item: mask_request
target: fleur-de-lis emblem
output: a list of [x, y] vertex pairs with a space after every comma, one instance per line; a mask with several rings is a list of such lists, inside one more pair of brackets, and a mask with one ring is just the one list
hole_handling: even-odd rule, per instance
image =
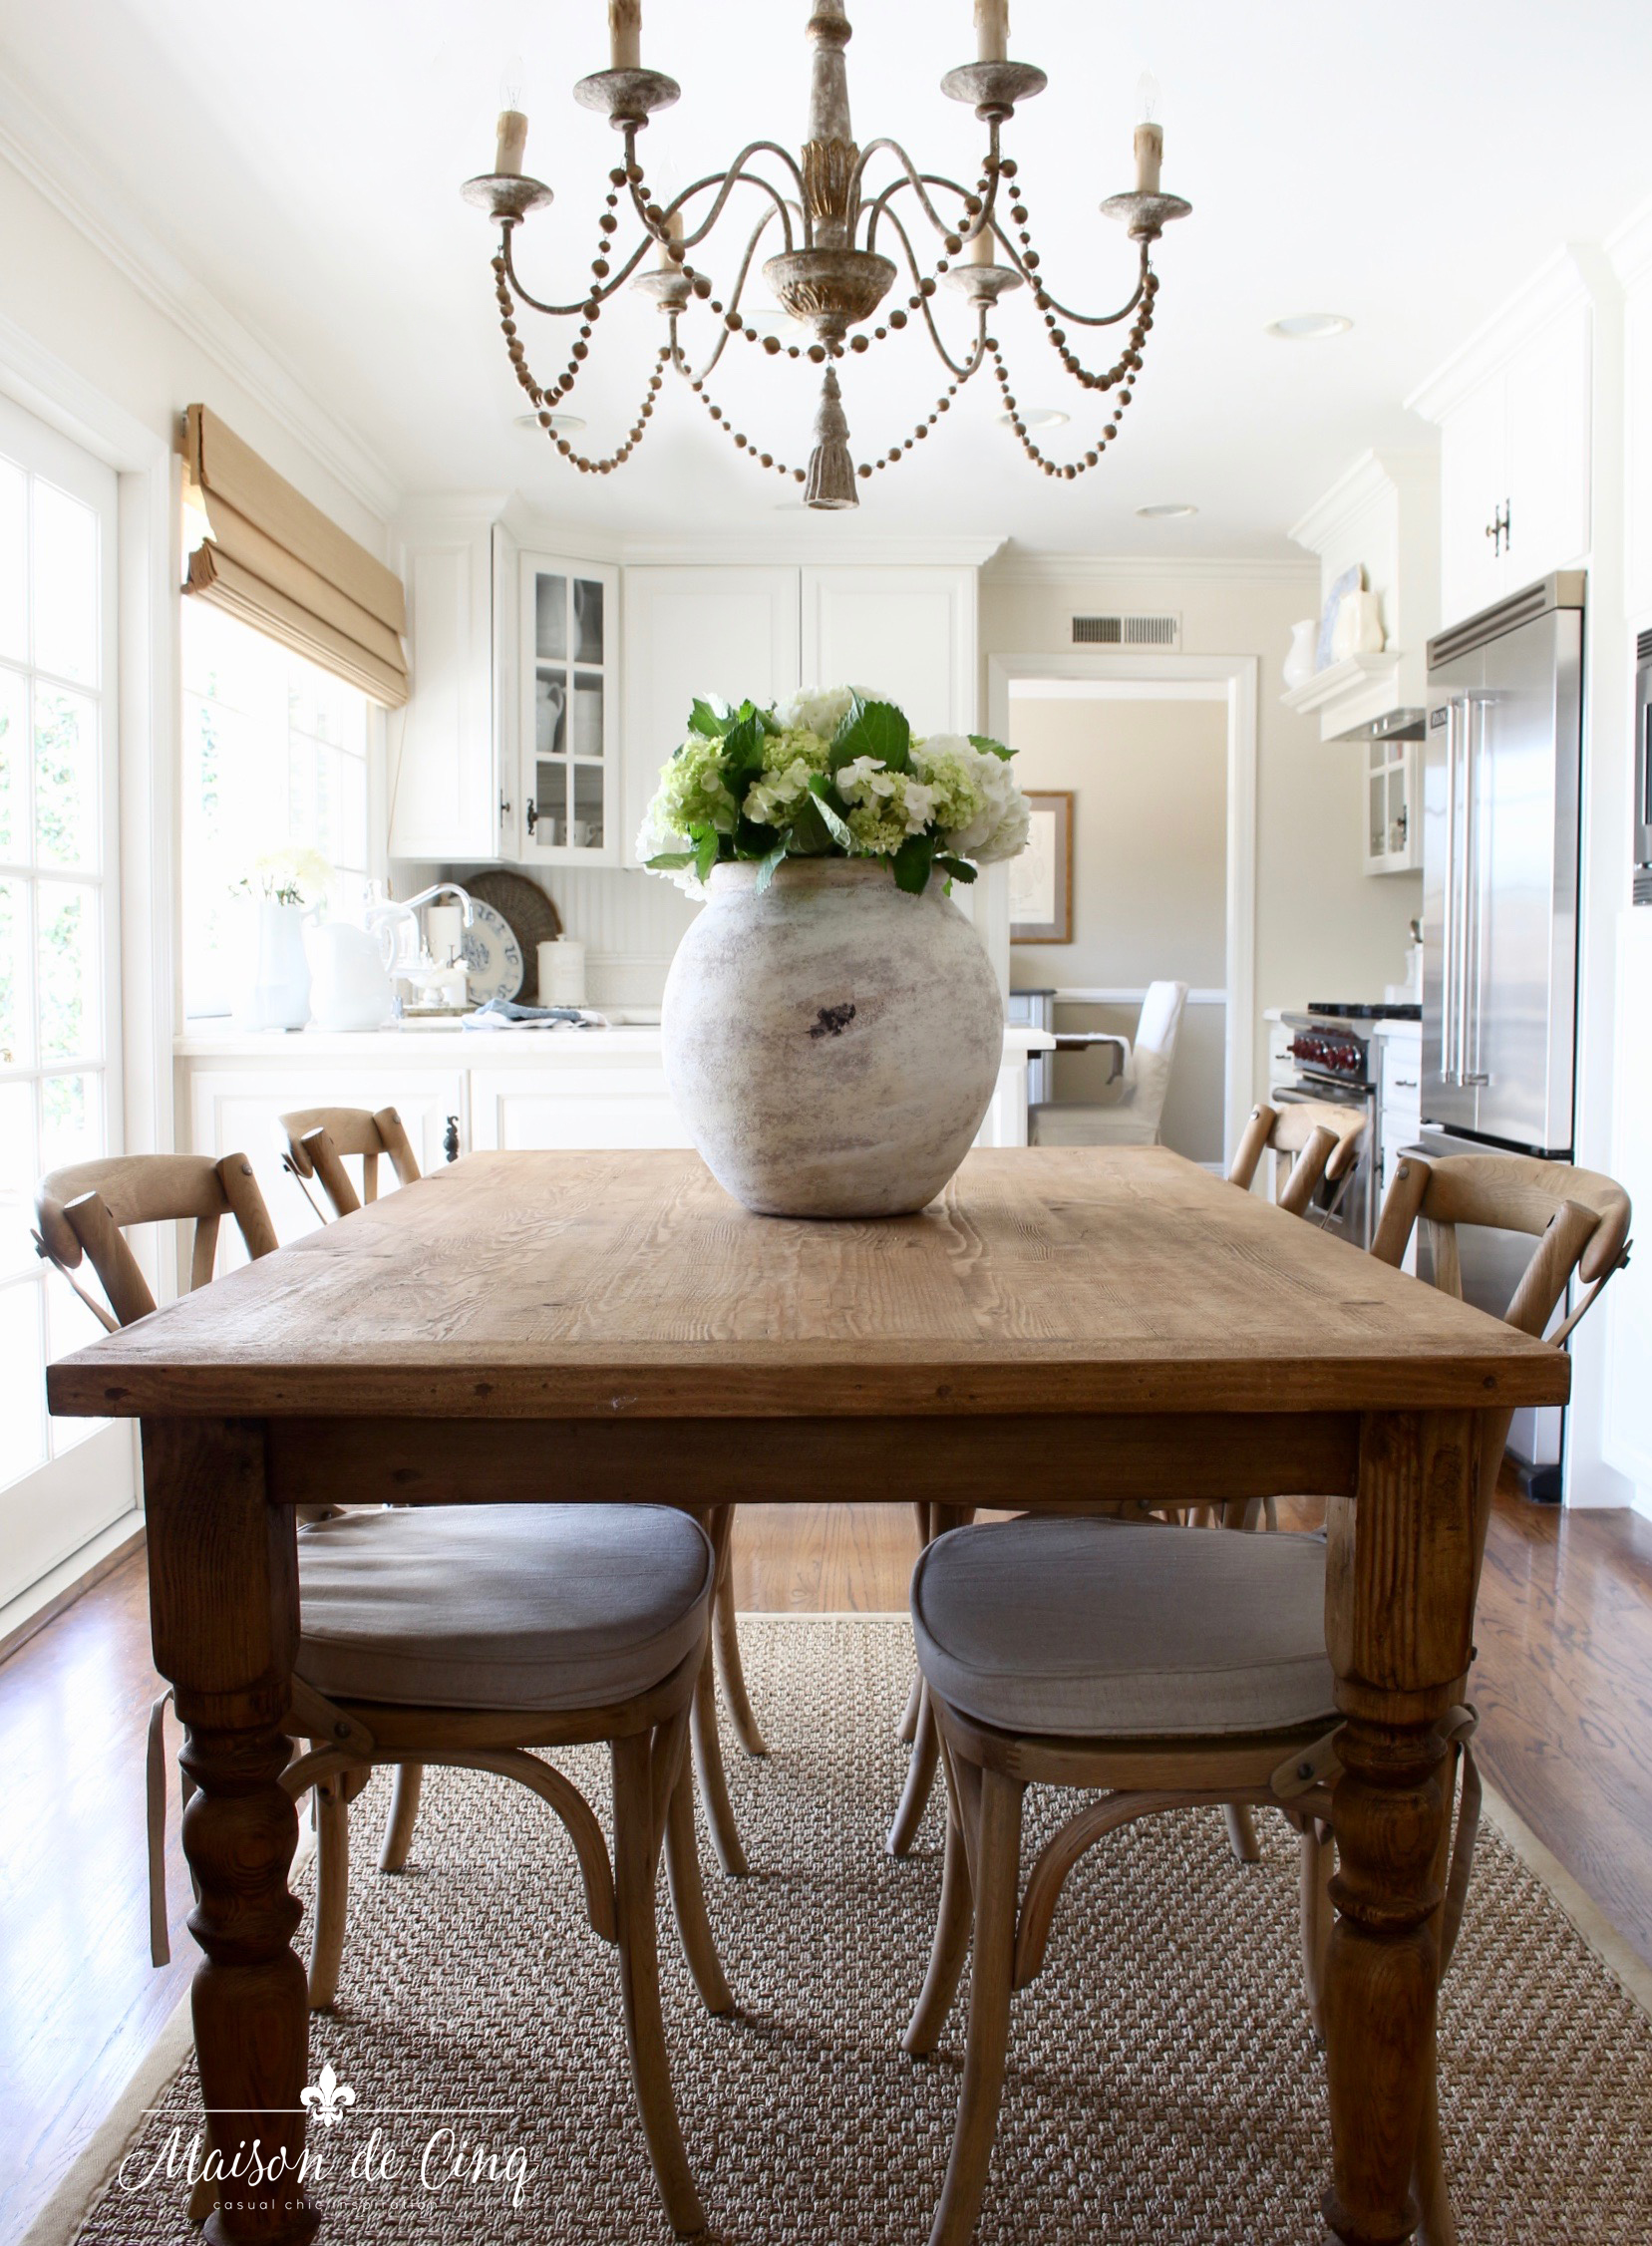
[[305, 2086], [300, 2094], [302, 2104], [313, 2111], [314, 2117], [325, 2126], [331, 2127], [344, 2118], [345, 2109], [355, 2103], [357, 2094], [351, 2086], [339, 2082], [332, 2064], [329, 2060], [323, 2064], [317, 2085]]

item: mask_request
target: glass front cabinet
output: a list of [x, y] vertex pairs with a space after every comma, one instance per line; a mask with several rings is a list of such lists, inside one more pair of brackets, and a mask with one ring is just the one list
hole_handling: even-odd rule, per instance
[[607, 566], [523, 551], [520, 564], [520, 853], [522, 862], [612, 864], [620, 859], [618, 748], [618, 571]]
[[1422, 837], [1418, 784], [1420, 745], [1397, 738], [1367, 745], [1365, 869], [1368, 874], [1408, 872], [1422, 867]]

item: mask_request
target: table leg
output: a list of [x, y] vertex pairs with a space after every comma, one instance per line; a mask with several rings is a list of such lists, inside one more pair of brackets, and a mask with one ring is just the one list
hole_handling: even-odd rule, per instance
[[1358, 1499], [1332, 1499], [1327, 1580], [1327, 1640], [1346, 1724], [1337, 1750], [1344, 1767], [1333, 1796], [1340, 1869], [1331, 1889], [1337, 1912], [1326, 1965], [1324, 2015], [1333, 2137], [1333, 2180], [1322, 2206], [1343, 2246], [1398, 2246], [1413, 2236], [1420, 2218], [1412, 2178], [1434, 2056], [1437, 1969], [1433, 1922], [1442, 1897], [1434, 1866], [1446, 1809], [1443, 1746], [1437, 1728], [1453, 1686], [1470, 1665], [1475, 1579], [1475, 1504], [1481, 1432], [1478, 1414], [1368, 1414], [1362, 1429]]
[[183, 1846], [200, 1891], [189, 1926], [203, 1954], [190, 1990], [196, 2047], [209, 2139], [225, 2173], [205, 2235], [211, 2246], [304, 2246], [320, 2225], [303, 2189], [305, 2114], [299, 2095], [308, 2074], [308, 2016], [304, 1970], [290, 1943], [302, 1913], [286, 1882], [298, 1835], [297, 1812], [277, 1781], [290, 1750], [283, 1728], [298, 1634], [299, 1607], [294, 1515], [265, 1501], [263, 1429], [257, 1422], [146, 1421], [143, 1429], [153, 1637], [157, 1667], [171, 1683], [187, 1739], [182, 1762], [197, 1788], [184, 1819]]

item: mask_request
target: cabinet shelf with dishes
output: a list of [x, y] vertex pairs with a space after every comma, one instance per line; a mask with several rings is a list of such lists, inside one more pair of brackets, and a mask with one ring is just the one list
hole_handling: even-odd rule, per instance
[[521, 863], [612, 864], [619, 862], [617, 677], [618, 570], [600, 565], [531, 551], [520, 555], [518, 744], [519, 849]]

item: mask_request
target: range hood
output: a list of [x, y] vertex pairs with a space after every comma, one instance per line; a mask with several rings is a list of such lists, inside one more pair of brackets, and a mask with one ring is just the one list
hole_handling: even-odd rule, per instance
[[1352, 566], [1363, 569], [1365, 587], [1379, 597], [1386, 644], [1381, 652], [1356, 655], [1329, 667], [1281, 697], [1288, 709], [1319, 718], [1322, 741], [1376, 742], [1423, 739], [1427, 692], [1427, 642], [1439, 623], [1439, 484], [1437, 456], [1421, 452], [1367, 452], [1291, 529], [1291, 537], [1320, 556], [1322, 601], [1330, 586]]

